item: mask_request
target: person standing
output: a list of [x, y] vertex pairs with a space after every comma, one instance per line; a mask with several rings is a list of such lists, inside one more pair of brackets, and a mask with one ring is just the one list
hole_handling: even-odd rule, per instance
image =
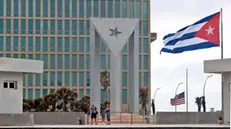
[[107, 105], [106, 111], [107, 119], [107, 124], [110, 125], [110, 105]]
[[97, 116], [97, 109], [93, 104], [90, 110], [91, 118], [91, 126], [93, 123], [93, 119], [94, 119], [96, 126], [97, 124], [97, 118], [96, 120]]
[[103, 125], [105, 122], [105, 112], [106, 114], [105, 106], [102, 105], [100, 111], [100, 113], [102, 120]]

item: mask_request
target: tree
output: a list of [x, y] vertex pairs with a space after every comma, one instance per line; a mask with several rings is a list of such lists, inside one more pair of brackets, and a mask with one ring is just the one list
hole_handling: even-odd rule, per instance
[[196, 103], [198, 108], [198, 112], [201, 112], [201, 98], [200, 97], [196, 97], [195, 103]]
[[146, 87], [141, 87], [139, 90], [139, 96], [141, 99], [141, 106], [142, 104], [141, 109], [143, 109], [146, 114], [147, 108], [146, 110], [146, 106], [148, 101], [148, 95], [149, 89]]
[[107, 90], [110, 85], [110, 79], [109, 79], [107, 70], [106, 70], [102, 72], [101, 71], [100, 80], [101, 84], [103, 87], [105, 94], [105, 101], [107, 101], [107, 99], [108, 95]]

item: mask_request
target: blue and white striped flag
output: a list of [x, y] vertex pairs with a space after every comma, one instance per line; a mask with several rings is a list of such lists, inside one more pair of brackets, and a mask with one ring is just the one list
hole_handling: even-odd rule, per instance
[[181, 53], [185, 51], [190, 51], [195, 50], [208, 48], [220, 46], [220, 12], [218, 12], [216, 13], [211, 15], [204, 18], [200, 20], [195, 23], [181, 29], [175, 33], [168, 34], [163, 38], [165, 46], [161, 49], [161, 52], [174, 53]]

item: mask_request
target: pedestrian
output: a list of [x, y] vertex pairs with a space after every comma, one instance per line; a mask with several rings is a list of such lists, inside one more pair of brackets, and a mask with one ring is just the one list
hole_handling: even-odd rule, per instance
[[96, 125], [97, 125], [97, 119], [96, 121], [97, 115], [97, 109], [93, 104], [90, 110], [91, 118], [91, 126], [93, 124], [93, 120], [94, 120]]
[[110, 125], [111, 124], [110, 121], [110, 105], [107, 105], [106, 111], [107, 119], [107, 124]]
[[105, 106], [103, 105], [101, 105], [100, 113], [102, 120], [103, 125], [105, 122], [105, 112], [106, 114]]

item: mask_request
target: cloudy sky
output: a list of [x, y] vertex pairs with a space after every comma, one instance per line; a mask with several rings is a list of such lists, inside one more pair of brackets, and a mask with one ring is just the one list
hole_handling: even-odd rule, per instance
[[[184, 82], [184, 84], [179, 87], [178, 92], [185, 91], [185, 83], [186, 78], [185, 75], [187, 67], [189, 71], [189, 111], [196, 111], [197, 107], [195, 103], [195, 98], [198, 96], [202, 96], [203, 90], [203, 85], [206, 78], [209, 74], [203, 74], [203, 60], [212, 59], [220, 59], [220, 47], [188, 52], [178, 54], [174, 54], [162, 53], [160, 56], [159, 52], [163, 46], [163, 42], [162, 40], [163, 36], [169, 33], [175, 32], [180, 29], [197, 21], [198, 20], [211, 14], [219, 11], [222, 6], [223, 10], [223, 23], [224, 31], [223, 29], [224, 37], [223, 35], [224, 43], [224, 58], [231, 58], [231, 52], [229, 49], [231, 46], [231, 38], [229, 38], [231, 34], [228, 30], [231, 30], [231, 18], [228, 12], [231, 12], [231, 0], [151, 0], [151, 32], [158, 32], [158, 39], [152, 43], [151, 48], [151, 70], [152, 98], [156, 88], [161, 87], [156, 96], [156, 105], [157, 111], [174, 111], [174, 107], [170, 105], [170, 98], [174, 97], [175, 88], [179, 82]], [[221, 110], [221, 76], [214, 74], [212, 78], [209, 79], [207, 83], [206, 88], [207, 109], [212, 107], [216, 110]], [[178, 111], [185, 111], [185, 105], [181, 105], [183, 106], [178, 106]]]

